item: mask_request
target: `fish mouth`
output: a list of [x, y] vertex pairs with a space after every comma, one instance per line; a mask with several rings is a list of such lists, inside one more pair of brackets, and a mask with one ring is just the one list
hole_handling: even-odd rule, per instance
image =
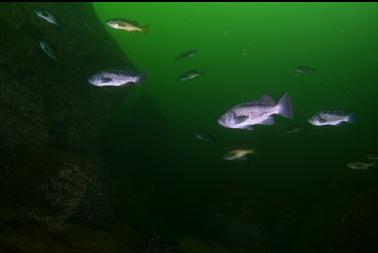
[[97, 82], [96, 83], [96, 79], [91, 78], [87, 80], [89, 81], [88, 82], [93, 85], [95, 86], [99, 86]]
[[217, 118], [217, 123], [222, 126], [226, 126], [225, 123], [224, 121], [223, 123], [223, 120], [219, 118], [218, 120]]

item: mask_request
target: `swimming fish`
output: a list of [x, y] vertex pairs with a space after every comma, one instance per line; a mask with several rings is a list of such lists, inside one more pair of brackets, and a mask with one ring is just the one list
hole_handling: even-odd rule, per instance
[[254, 149], [250, 148], [239, 148], [235, 149], [232, 149], [223, 156], [223, 159], [226, 160], [247, 160], [247, 156], [254, 153]]
[[181, 81], [185, 81], [194, 79], [196, 78], [205, 76], [205, 75], [204, 71], [192, 70], [185, 72], [179, 76], [179, 80]]
[[132, 73], [128, 71], [118, 70], [105, 70], [94, 75], [88, 79], [89, 83], [90, 83], [95, 86], [101, 87], [108, 86], [114, 86], [116, 87], [121, 86], [125, 86], [138, 84], [141, 85], [144, 81], [145, 77], [145, 73], [135, 74]]
[[312, 74], [316, 73], [316, 69], [312, 67], [304, 65], [301, 65], [296, 67], [296, 72], [300, 74]]
[[291, 127], [293, 128], [288, 128], [290, 129], [286, 130], [286, 133], [291, 134], [298, 132], [303, 129], [301, 128], [303, 127]]
[[331, 111], [333, 112], [322, 111], [312, 117], [308, 120], [309, 123], [316, 126], [324, 126], [329, 125], [336, 126], [341, 125], [346, 122], [350, 123], [354, 123], [355, 121], [355, 117], [354, 113], [347, 114], [341, 111]]
[[49, 12], [45, 10], [41, 9], [34, 9], [33, 12], [40, 18], [52, 24], [57, 25], [58, 25], [58, 23], [55, 16]]
[[354, 170], [365, 170], [370, 168], [371, 167], [375, 166], [375, 163], [371, 163], [370, 161], [370, 163], [357, 161], [352, 161], [354, 162], [348, 162], [346, 166]]
[[214, 142], [214, 138], [208, 133], [204, 131], [196, 131], [195, 133], [195, 137], [200, 140], [202, 141], [209, 142]]
[[191, 50], [181, 53], [176, 57], [175, 56], [175, 61], [180, 61], [192, 58], [197, 52], [196, 50]]
[[366, 159], [373, 160], [378, 160], [378, 154], [374, 153], [375, 154], [371, 153], [373, 154], [368, 154], [366, 157]]
[[265, 95], [261, 97], [258, 101], [254, 101], [241, 104], [235, 106], [228, 110], [217, 119], [217, 123], [222, 126], [228, 128], [240, 129], [253, 130], [253, 125], [273, 125], [274, 123], [273, 115], [278, 114], [284, 117], [289, 118], [293, 118], [293, 111], [291, 99], [286, 92], [280, 99], [277, 104], [270, 96]]
[[148, 25], [142, 26], [136, 21], [131, 21], [124, 19], [112, 19], [105, 22], [110, 27], [114, 29], [127, 31], [130, 32], [143, 32], [146, 34], [147, 34], [149, 30], [149, 26]]
[[39, 45], [40, 47], [46, 55], [50, 58], [54, 60], [57, 60], [57, 58], [53, 52], [50, 46], [44, 41], [39, 41]]

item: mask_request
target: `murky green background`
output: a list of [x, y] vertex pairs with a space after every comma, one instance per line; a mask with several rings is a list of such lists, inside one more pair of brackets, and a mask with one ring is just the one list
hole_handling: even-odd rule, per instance
[[[114, 38], [128, 57], [138, 68], [148, 73], [144, 87], [130, 87], [130, 92], [118, 110], [104, 144], [104, 155], [114, 167], [113, 175], [117, 176], [119, 183], [113, 187], [119, 191], [131, 185], [140, 204], [153, 218], [145, 223], [148, 229], [173, 231], [207, 237], [216, 237], [214, 231], [208, 230], [206, 225], [207, 215], [219, 209], [237, 216], [258, 221], [271, 229], [273, 238], [281, 238], [291, 233], [295, 238], [297, 229], [307, 223], [316, 222], [317, 215], [313, 208], [318, 205], [330, 205], [329, 199], [345, 192], [350, 192], [349, 203], [354, 201], [354, 194], [376, 187], [378, 176], [376, 167], [366, 171], [354, 171], [344, 166], [347, 162], [364, 159], [365, 154], [378, 151], [378, 106], [378, 3], [94, 3], [99, 18], [103, 21], [113, 18], [126, 18], [151, 27], [148, 34], [123, 32], [104, 26]], [[236, 104], [258, 99], [261, 95], [270, 95], [277, 100], [286, 90], [292, 96], [296, 116], [289, 120], [276, 115], [274, 126], [257, 126], [255, 131], [225, 129], [216, 124], [217, 117], [227, 109]], [[307, 123], [309, 117], [321, 110], [340, 110], [357, 113], [357, 122], [353, 125], [318, 128]], [[251, 160], [243, 162], [231, 162], [220, 159], [227, 148], [241, 145], [255, 147], [256, 153]], [[183, 72], [192, 69], [205, 70], [206, 77], [181, 83], [177, 77]], [[196, 129], [205, 129], [216, 138], [216, 143], [201, 142], [193, 137]], [[181, 62], [173, 62], [178, 53], [195, 48], [199, 53], [192, 59]], [[303, 75], [294, 72], [297, 65], [308, 65], [317, 69], [317, 74]], [[287, 134], [286, 129], [298, 125], [303, 126], [302, 132]], [[288, 228], [281, 230], [275, 228], [289, 219]]]

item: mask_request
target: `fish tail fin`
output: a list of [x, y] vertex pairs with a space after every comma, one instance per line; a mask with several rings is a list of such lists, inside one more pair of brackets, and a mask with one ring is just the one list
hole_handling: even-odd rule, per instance
[[149, 29], [149, 25], [144, 26], [142, 27], [142, 31], [146, 34], [148, 34]]
[[287, 118], [293, 118], [293, 108], [291, 99], [287, 92], [280, 98], [280, 99], [277, 104], [278, 109], [277, 114]]
[[202, 71], [201, 73], [202, 77], [203, 77], [207, 76], [205, 75], [205, 71]]
[[352, 123], [350, 124], [354, 124], [356, 122], [356, 118], [355, 113], [350, 113], [352, 114], [349, 114], [347, 118], [347, 122]]
[[139, 85], [143, 85], [144, 82], [146, 77], [146, 73], [145, 72], [141, 72], [137, 77], [136, 83]]

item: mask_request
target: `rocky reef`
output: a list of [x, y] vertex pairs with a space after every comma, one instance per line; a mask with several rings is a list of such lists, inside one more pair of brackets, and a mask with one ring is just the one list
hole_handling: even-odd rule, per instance
[[[136, 70], [104, 28], [90, 3], [6, 3], [0, 7], [0, 25], [3, 35], [0, 39], [0, 112], [0, 150], [1, 154], [0, 167], [0, 252], [119, 252], [129, 248], [118, 241], [110, 232], [100, 232], [105, 230], [116, 231], [110, 205], [105, 196], [104, 184], [99, 177], [104, 166], [99, 158], [98, 153], [113, 110], [127, 94], [127, 89], [99, 89], [90, 85], [87, 81], [90, 75], [107, 68]], [[34, 9], [45, 9], [57, 17], [58, 25], [51, 24], [35, 15]], [[49, 58], [40, 48], [39, 41], [45, 41], [55, 53], [56, 60]], [[135, 233], [127, 224], [123, 224], [123, 230], [132, 231], [125, 234]]]

